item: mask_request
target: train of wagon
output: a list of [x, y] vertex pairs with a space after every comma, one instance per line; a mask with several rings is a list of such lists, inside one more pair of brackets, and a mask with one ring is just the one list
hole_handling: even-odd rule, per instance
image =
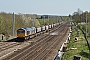
[[21, 28], [17, 30], [17, 39], [20, 41], [22, 41], [32, 38], [32, 36], [36, 36], [40, 33], [42, 32], [46, 32], [51, 29], [59, 25], [60, 24], [62, 23], [60, 22], [61, 23], [50, 24], [52, 25], [47, 25], [40, 27], [36, 27], [38, 28], [33, 27]]

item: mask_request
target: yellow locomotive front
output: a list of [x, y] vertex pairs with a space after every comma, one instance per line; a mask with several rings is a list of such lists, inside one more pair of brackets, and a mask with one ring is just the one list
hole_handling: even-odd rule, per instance
[[24, 29], [18, 29], [17, 32], [17, 37], [20, 38], [25, 38], [26, 34]]

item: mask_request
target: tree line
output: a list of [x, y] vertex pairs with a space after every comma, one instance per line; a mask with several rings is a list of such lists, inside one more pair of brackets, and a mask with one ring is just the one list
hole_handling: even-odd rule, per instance
[[[78, 24], [81, 25], [83, 30], [86, 31], [86, 28], [87, 28], [87, 32], [90, 37], [90, 12], [87, 11], [81, 13], [78, 11], [78, 12], [74, 12], [72, 16], [73, 21], [77, 26]], [[87, 23], [86, 23], [86, 20], [87, 20]], [[87, 27], [86, 27], [86, 24], [87, 24]]]

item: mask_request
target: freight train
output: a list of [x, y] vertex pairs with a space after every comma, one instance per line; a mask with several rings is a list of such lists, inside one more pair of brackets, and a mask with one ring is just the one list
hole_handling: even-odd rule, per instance
[[44, 31], [48, 32], [47, 31], [59, 25], [60, 24], [62, 23], [54, 23], [56, 24], [46, 25], [41, 27], [35, 28], [36, 27], [25, 28], [21, 28], [17, 30], [17, 38], [19, 41], [23, 41], [29, 39], [33, 36], [37, 36], [37, 34], [43, 32]]

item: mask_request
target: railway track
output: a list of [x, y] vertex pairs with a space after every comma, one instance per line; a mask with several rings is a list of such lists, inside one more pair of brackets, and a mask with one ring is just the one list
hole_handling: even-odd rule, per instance
[[[40, 52], [34, 54], [34, 56], [30, 56], [29, 54], [29, 58], [26, 57], [25, 60], [29, 60], [29, 59], [32, 60], [45, 60], [45, 58], [51, 51], [54, 47], [56, 47], [59, 42], [60, 42], [62, 41], [58, 39], [63, 39], [63, 37], [61, 36], [53, 36], [56, 38], [52, 38], [54, 39], [50, 42], [48, 42], [47, 41], [46, 46], [45, 48], [44, 45], [42, 50], [40, 50]], [[65, 36], [66, 32], [65, 34], [62, 35]], [[48, 43], [48, 47], [47, 45]], [[66, 30], [67, 30], [67, 29], [66, 28]], [[62, 32], [62, 31], [61, 30], [61, 32]], [[35, 57], [35, 55], [36, 55], [36, 56]], [[27, 58], [28, 59], [26, 59], [26, 58]]]
[[[30, 46], [32, 47], [28, 46], [23, 49], [22, 50], [22, 51], [18, 51], [14, 54], [8, 57], [8, 59], [13, 60], [13, 59], [17, 59], [16, 60], [20, 58], [20, 56], [22, 56], [24, 54], [29, 52], [29, 51], [33, 52], [36, 48], [37, 50], [37, 46], [41, 45], [39, 44], [44, 44], [42, 43], [47, 41], [45, 39], [48, 39], [48, 37], [44, 39], [32, 46]], [[19, 54], [17, 53], [19, 52]], [[6, 59], [7, 59], [7, 58], [6, 57]], [[10, 59], [10, 58], [11, 58], [12, 59]]]
[[0, 52], [8, 49], [20, 44], [21, 43], [13, 42], [5, 42], [1, 44], [0, 45]]
[[[8, 41], [8, 42], [1, 42], [0, 46], [1, 45], [1, 50], [0, 51], [2, 51], [0, 55], [0, 59], [1, 59], [9, 54], [11, 54], [13, 52], [17, 50], [22, 48], [17, 48], [18, 46], [23, 44], [23, 42], [18, 45], [18, 44], [15, 45], [15, 44], [13, 44], [13, 43], [17, 43], [15, 42], [16, 38], [13, 39]], [[38, 35], [38, 36], [32, 39], [30, 39], [30, 41], [28, 40], [25, 41], [25, 42], [28, 42], [31, 43], [29, 46], [31, 46], [38, 42], [49, 35], [49, 34], [42, 34], [42, 35]], [[59, 27], [55, 27], [54, 29], [49, 31], [50, 32], [60, 27], [61, 25]], [[6, 52], [4, 53], [4, 51]], [[31, 43], [32, 40], [32, 43]], [[12, 43], [12, 44], [9, 43]], [[11, 45], [9, 46], [9, 45]], [[2, 46], [4, 46], [2, 47]], [[14, 50], [14, 49], [16, 49]], [[9, 50], [11, 50], [9, 51]], [[8, 46], [8, 47], [7, 47]], [[23, 48], [23, 47], [22, 47]], [[13, 51], [12, 51], [13, 50]], [[11, 51], [11, 52], [10, 52]]]
[[[54, 35], [49, 35], [50, 34], [42, 35], [42, 37], [34, 42], [34, 44], [31, 45], [28, 45], [27, 47], [24, 48], [15, 52], [15, 53], [13, 53], [12, 55], [9, 55], [8, 57], [4, 58], [4, 60], [10, 59], [9, 60], [23, 60], [24, 59], [24, 60], [38, 60], [39, 59], [40, 60], [41, 59], [41, 60], [45, 58], [48, 55], [48, 53], [50, 53], [54, 46], [56, 46], [58, 43], [62, 42], [57, 39], [62, 39], [63, 37], [66, 34], [64, 33], [65, 31], [64, 30], [68, 30], [66, 29], [65, 28], [63, 29], [63, 27], [66, 27], [64, 25], [60, 27], [59, 25], [57, 28], [55, 28], [55, 30], [52, 31], [55, 31], [56, 30], [57, 33], [59, 31], [59, 33], [61, 33], [62, 32], [63, 35], [62, 36], [60, 36], [61, 34], [59, 34], [54, 36]], [[31, 40], [34, 41], [35, 39], [39, 38], [39, 36]], [[44, 53], [43, 55], [42, 53]], [[63, 32], [64, 31], [64, 32]]]
[[[50, 46], [48, 50], [44, 50], [46, 51], [40, 59], [40, 57], [36, 57], [38, 58], [34, 60], [38, 60], [39, 59], [44, 60], [53, 60], [55, 58], [51, 59], [50, 58], [48, 59], [49, 54], [51, 54], [51, 51], [52, 53], [54, 48], [55, 50], [58, 44], [60, 47], [60, 44], [64, 43], [62, 41], [64, 38], [62, 36], [65, 36], [67, 32], [67, 29], [69, 28], [63, 30], [66, 32], [61, 36], [60, 35], [56, 38], [56, 41], [51, 45], [53, 46]], [[57, 49], [58, 51], [59, 49], [60, 48]], [[62, 40], [60, 40], [61, 38]], [[40, 56], [39, 54], [38, 56]], [[42, 55], [42, 54], [41, 53], [41, 55]]]

